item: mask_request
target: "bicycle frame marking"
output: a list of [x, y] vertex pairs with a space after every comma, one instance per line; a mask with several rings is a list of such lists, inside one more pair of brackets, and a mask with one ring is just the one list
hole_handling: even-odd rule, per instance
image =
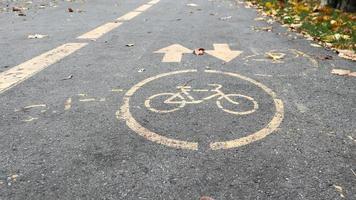
[[[147, 129], [134, 119], [130, 111], [130, 99], [135, 93], [139, 89], [148, 83], [163, 77], [187, 73], [196, 73], [198, 70], [185, 70], [181, 71], [175, 71], [157, 75], [144, 80], [135, 85], [127, 91], [123, 99], [123, 104], [115, 114], [118, 119], [126, 121], [126, 125], [135, 132], [150, 141], [174, 148], [192, 150], [198, 150], [198, 143], [189, 141], [178, 140], [166, 137]], [[250, 78], [235, 73], [212, 70], [205, 70], [204, 73], [219, 74], [233, 77], [244, 80], [253, 84], [265, 91], [272, 98], [275, 105], [275, 113], [273, 116], [271, 121], [262, 129], [256, 132], [244, 137], [226, 141], [219, 141], [210, 143], [209, 146], [211, 150], [215, 150], [235, 148], [250, 144], [266, 137], [277, 129], [283, 120], [284, 116], [284, 108], [282, 100], [278, 99], [274, 92], [266, 86]], [[204, 98], [205, 100], [214, 98], [219, 94], [215, 94]], [[187, 99], [194, 100], [193, 96], [188, 97], [187, 95]], [[202, 89], [205, 93], [206, 89]], [[160, 93], [164, 95], [168, 93]], [[195, 102], [191, 104], [198, 104]]]
[[[211, 99], [217, 98], [216, 103], [219, 108], [224, 111], [231, 114], [240, 115], [245, 115], [250, 114], [254, 112], [258, 109], [258, 103], [251, 97], [245, 95], [239, 94], [226, 94], [220, 90], [223, 86], [219, 84], [208, 84], [208, 86], [216, 87], [213, 89], [194, 89], [190, 86], [178, 86], [179, 91], [175, 93], [161, 93], [150, 96], [145, 102], [145, 105], [150, 111], [158, 113], [168, 113], [177, 111], [184, 107], [188, 104], [199, 104]], [[234, 111], [224, 108], [221, 103], [221, 100], [225, 99], [232, 104], [239, 105], [239, 103], [233, 100], [228, 96], [233, 96], [243, 98], [253, 103], [253, 108], [247, 111]], [[173, 109], [167, 110], [160, 110], [152, 107], [150, 102], [157, 97], [162, 96], [167, 96], [167, 95], [171, 96], [166, 99], [163, 103], [166, 104], [177, 105], [178, 107]], [[191, 92], [213, 92], [213, 94], [204, 98], [197, 100], [189, 93]]]

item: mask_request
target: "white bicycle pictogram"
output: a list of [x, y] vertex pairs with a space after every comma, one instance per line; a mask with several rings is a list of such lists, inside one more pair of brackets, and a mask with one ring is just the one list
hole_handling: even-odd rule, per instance
[[[220, 90], [223, 86], [219, 84], [208, 84], [208, 86], [215, 87], [212, 89], [194, 89], [190, 86], [178, 86], [177, 89], [181, 90], [176, 93], [159, 93], [151, 96], [145, 100], [145, 105], [150, 111], [158, 113], [168, 113], [177, 111], [190, 104], [199, 104], [206, 101], [211, 99], [216, 98], [216, 103], [219, 108], [228, 113], [238, 115], [245, 115], [250, 114], [254, 112], [258, 109], [258, 103], [251, 97], [245, 95], [232, 93], [230, 94], [226, 94]], [[243, 109], [237, 111], [228, 109], [223, 107], [222, 101], [225, 100], [233, 105], [239, 105], [241, 101], [248, 102], [250, 108], [246, 109], [245, 107], [239, 109]], [[158, 97], [163, 97], [167, 96], [163, 102], [165, 104], [174, 106], [174, 108], [166, 110], [152, 107], [151, 104], [152, 101], [159, 99]], [[214, 93], [209, 96], [199, 99], [195, 99], [189, 92], [210, 92]], [[233, 100], [233, 98], [237, 98], [239, 100]]]

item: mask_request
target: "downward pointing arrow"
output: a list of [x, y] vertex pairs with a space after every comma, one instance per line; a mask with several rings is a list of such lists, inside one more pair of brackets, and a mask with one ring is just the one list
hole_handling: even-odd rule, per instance
[[226, 62], [228, 62], [232, 60], [238, 56], [243, 52], [241, 51], [232, 51], [229, 46], [228, 44], [213, 44], [214, 48], [214, 50], [210, 50], [204, 51], [209, 54]]
[[181, 45], [177, 44], [173, 44], [173, 45], [166, 47], [154, 52], [155, 53], [163, 53], [165, 54], [162, 60], [162, 62], [181, 62], [182, 56], [183, 54], [188, 53], [192, 53], [192, 50], [189, 49]]

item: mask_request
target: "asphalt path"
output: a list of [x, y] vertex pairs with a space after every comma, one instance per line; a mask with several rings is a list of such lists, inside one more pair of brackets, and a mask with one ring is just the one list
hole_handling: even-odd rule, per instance
[[[331, 74], [332, 69], [356, 70], [354, 62], [341, 59], [333, 52], [311, 46], [309, 41], [299, 35], [289, 32], [279, 24], [256, 20], [259, 16], [254, 8], [248, 8], [241, 2], [230, 0], [161, 0], [154, 1], [142, 0], [120, 1], [104, 0], [61, 2], [52, 7], [26, 9], [26, 16], [18, 16], [16, 12], [1, 12], [0, 18], [0, 199], [197, 199], [206, 196], [216, 199], [356, 199], [356, 113], [356, 78]], [[193, 55], [193, 49], [205, 48], [205, 55]], [[28, 39], [31, 34], [49, 35], [41, 39]], [[323, 59], [329, 55], [333, 59]]]

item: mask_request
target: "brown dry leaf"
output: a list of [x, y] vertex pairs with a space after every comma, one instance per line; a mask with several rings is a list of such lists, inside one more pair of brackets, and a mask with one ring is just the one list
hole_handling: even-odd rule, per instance
[[21, 12], [23, 9], [19, 7], [12, 7], [12, 11], [15, 12]]
[[356, 55], [354, 51], [350, 50], [337, 50], [338, 52], [338, 56], [344, 58], [349, 59], [351, 60], [356, 61]]
[[204, 55], [205, 51], [205, 49], [203, 48], [198, 48], [194, 50], [193, 53], [193, 54], [198, 55]]
[[322, 60], [331, 60], [334, 58], [332, 56], [328, 55], [321, 55], [316, 57], [319, 59]]

